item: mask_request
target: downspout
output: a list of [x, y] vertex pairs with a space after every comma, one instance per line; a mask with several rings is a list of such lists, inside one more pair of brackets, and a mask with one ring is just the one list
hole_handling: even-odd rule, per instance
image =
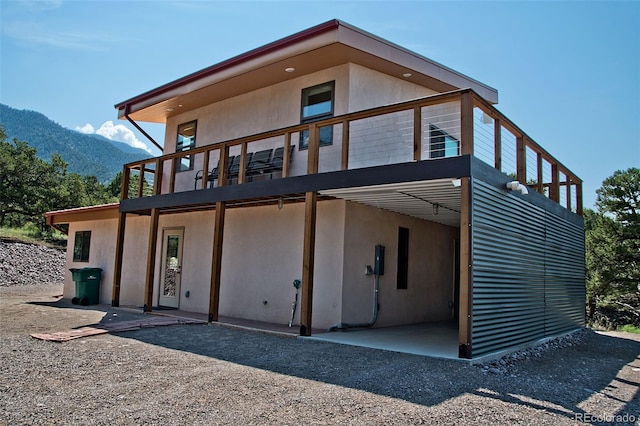
[[365, 323], [339, 323], [332, 326], [327, 330], [330, 331], [345, 330], [351, 328], [367, 328], [373, 326], [377, 320], [378, 313], [379, 307], [378, 301], [379, 287], [379, 275], [375, 273], [374, 278], [374, 293], [373, 310], [373, 314], [372, 318], [369, 322]]
[[161, 151], [161, 153], [164, 151], [162, 146], [161, 146], [144, 130], [132, 119], [128, 116], [129, 112], [130, 105], [126, 103], [124, 111], [124, 117], [139, 131], [153, 144]]

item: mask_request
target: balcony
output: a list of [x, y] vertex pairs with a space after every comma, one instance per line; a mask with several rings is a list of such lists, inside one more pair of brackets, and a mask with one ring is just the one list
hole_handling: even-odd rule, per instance
[[[582, 180], [557, 160], [510, 120], [472, 90], [465, 89], [343, 115], [309, 124], [302, 124], [196, 148], [147, 160], [126, 164], [123, 171], [122, 200], [127, 200], [183, 193], [176, 210], [207, 208], [201, 197], [191, 197], [207, 189], [249, 185], [260, 182], [340, 171], [355, 170], [378, 166], [426, 161], [441, 161], [445, 158], [471, 155], [520, 182], [570, 211], [582, 215]], [[275, 201], [253, 199], [253, 203]]]

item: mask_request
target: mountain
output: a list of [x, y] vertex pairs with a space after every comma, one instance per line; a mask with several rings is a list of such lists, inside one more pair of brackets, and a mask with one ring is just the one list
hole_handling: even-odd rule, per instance
[[18, 110], [0, 103], [0, 122], [9, 140], [16, 139], [27, 142], [36, 149], [39, 158], [49, 161], [54, 153], [59, 154], [68, 165], [68, 171], [82, 175], [94, 175], [102, 182], [109, 182], [122, 168], [123, 164], [151, 157], [149, 153], [120, 142], [112, 141], [99, 135], [89, 135], [65, 128], [52, 121], [42, 114], [34, 111], [24, 110]]

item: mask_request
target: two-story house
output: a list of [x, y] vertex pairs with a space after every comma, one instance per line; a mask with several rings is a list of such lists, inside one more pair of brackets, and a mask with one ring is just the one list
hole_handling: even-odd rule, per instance
[[[217, 64], [117, 104], [118, 117], [134, 123], [163, 123], [166, 127], [161, 157], [124, 165], [122, 199], [118, 204], [47, 213], [50, 225], [69, 224], [68, 267], [96, 266], [103, 269], [101, 302], [144, 307], [145, 312], [164, 307], [207, 314], [210, 322], [222, 316], [285, 324], [290, 320], [295, 280], [301, 280], [300, 299], [294, 320], [305, 337], [319, 329], [346, 329], [355, 326], [385, 327], [447, 320], [457, 323], [459, 357], [474, 358], [568, 332], [584, 326], [585, 286], [581, 180], [493, 106], [498, 102], [497, 90], [427, 58], [340, 21], [332, 20]], [[65, 279], [64, 297], [74, 296], [70, 273]]]

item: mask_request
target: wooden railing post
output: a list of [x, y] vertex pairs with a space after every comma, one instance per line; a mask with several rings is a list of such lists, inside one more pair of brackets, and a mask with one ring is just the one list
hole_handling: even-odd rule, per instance
[[341, 170], [348, 170], [349, 150], [349, 143], [350, 121], [345, 119], [342, 123], [342, 141]]
[[130, 175], [130, 168], [124, 165], [122, 174], [121, 191], [121, 200], [123, 200], [128, 199], [129, 195], [128, 196], [129, 191]]
[[241, 144], [241, 154], [240, 167], [238, 175], [238, 183], [241, 184], [245, 182], [246, 171], [247, 163], [247, 143], [245, 142]]
[[307, 174], [317, 174], [319, 165], [319, 129], [314, 122], [309, 126], [308, 159], [307, 170]]
[[291, 133], [286, 131], [285, 136], [284, 146], [283, 159], [283, 165], [282, 178], [289, 176], [290, 165], [291, 137]]
[[551, 166], [552, 169], [551, 174], [552, 181], [551, 184], [549, 198], [554, 201], [558, 203], [559, 201], [559, 170], [557, 162], [553, 162]]
[[537, 180], [536, 184], [537, 192], [541, 194], [544, 194], [543, 170], [543, 159], [542, 155], [539, 151], [537, 154]]
[[209, 174], [210, 149], [203, 152], [204, 157], [203, 159], [202, 178], [201, 187], [202, 189], [206, 189], [208, 184]]
[[146, 167], [145, 163], [139, 165], [139, 184], [138, 186], [137, 197], [140, 198], [143, 196], [143, 186]]
[[421, 112], [423, 107], [417, 106], [414, 109], [414, 114], [413, 123], [414, 127], [413, 138], [413, 157], [414, 161], [421, 161], [422, 143], [422, 116]]
[[498, 118], [494, 118], [494, 165], [497, 170], [501, 171], [502, 167], [502, 145], [501, 141], [502, 131], [501, 120]]
[[525, 185], [527, 184], [527, 178], [526, 155], [526, 146], [524, 137], [520, 135], [516, 139], [516, 177], [519, 182]]
[[169, 193], [173, 194], [175, 190], [176, 167], [176, 165], [179, 160], [178, 158], [174, 158], [171, 162], [171, 170], [170, 174]]
[[162, 191], [163, 172], [164, 162], [159, 156], [156, 161], [156, 166], [154, 178], [154, 195], [160, 195]]
[[218, 171], [218, 187], [226, 186], [227, 182], [228, 170], [229, 150], [229, 146], [225, 144], [220, 149], [220, 153]]
[[583, 216], [583, 186], [582, 181], [578, 181], [576, 184], [576, 212], [579, 216]]
[[572, 205], [571, 201], [572, 197], [571, 190], [572, 184], [571, 180], [570, 175], [565, 173], [566, 185], [566, 206], [567, 210], [571, 210], [571, 205]]
[[461, 115], [460, 119], [461, 129], [461, 155], [474, 155], [474, 140], [473, 117], [473, 100], [471, 91], [466, 91], [461, 94], [460, 100], [461, 106]]

